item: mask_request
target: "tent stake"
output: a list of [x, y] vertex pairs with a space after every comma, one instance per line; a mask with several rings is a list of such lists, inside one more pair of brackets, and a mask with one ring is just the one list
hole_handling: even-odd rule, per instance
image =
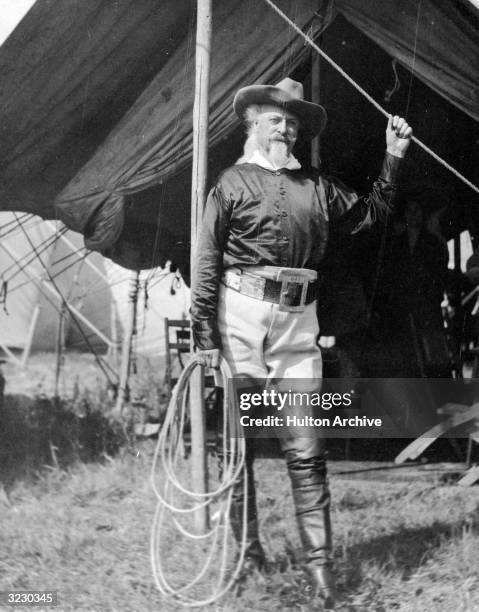
[[[195, 256], [197, 245], [197, 234], [206, 201], [206, 191], [208, 152], [209, 86], [212, 25], [212, 0], [197, 0], [196, 64], [195, 91], [193, 114], [193, 159], [191, 213], [191, 245], [190, 266], [192, 279], [195, 272]], [[204, 392], [204, 368], [198, 367], [192, 373], [190, 387], [191, 441], [192, 473], [192, 488], [198, 494], [206, 493], [208, 486]], [[196, 528], [201, 534], [208, 530], [209, 520], [207, 508], [205, 507], [196, 511], [194, 519]]]

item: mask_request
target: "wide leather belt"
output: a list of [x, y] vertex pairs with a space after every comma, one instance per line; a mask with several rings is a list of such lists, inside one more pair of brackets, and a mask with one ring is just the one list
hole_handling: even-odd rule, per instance
[[276, 280], [265, 278], [258, 274], [236, 269], [225, 271], [222, 278], [222, 284], [240, 293], [256, 299], [279, 304], [279, 310], [291, 312], [303, 312], [306, 305], [311, 303], [316, 299], [318, 290], [317, 275], [315, 271], [305, 269], [287, 268], [277, 268]]

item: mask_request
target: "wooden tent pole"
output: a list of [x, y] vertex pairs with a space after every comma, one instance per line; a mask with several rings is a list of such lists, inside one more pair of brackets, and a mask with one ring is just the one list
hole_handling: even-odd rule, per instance
[[112, 362], [114, 370], [117, 370], [118, 366], [118, 350], [119, 346], [118, 333], [118, 322], [117, 307], [114, 299], [112, 299], [110, 307], [111, 318], [110, 319], [111, 335], [111, 339], [112, 343], [108, 349], [108, 354]]
[[136, 332], [137, 310], [140, 271], [135, 271], [131, 277], [131, 285], [129, 295], [129, 312], [128, 325], [122, 345], [122, 354], [120, 376], [117, 400], [115, 408], [115, 413], [120, 417], [122, 413], [124, 404], [128, 399], [128, 382], [130, 373], [132, 348], [133, 344], [133, 337]]
[[[200, 225], [206, 200], [206, 190], [208, 155], [209, 86], [210, 76], [210, 63], [212, 28], [212, 0], [197, 0], [196, 67], [194, 109], [193, 107], [193, 159], [191, 213], [191, 242], [190, 265], [192, 278], [195, 273], [195, 266], [198, 229]], [[190, 398], [192, 441], [192, 485], [197, 493], [202, 494], [207, 491], [208, 484], [204, 395], [204, 368], [196, 368], [193, 373], [190, 385]], [[203, 533], [208, 529], [209, 521], [207, 509], [203, 508], [195, 512], [195, 523], [197, 530]]]

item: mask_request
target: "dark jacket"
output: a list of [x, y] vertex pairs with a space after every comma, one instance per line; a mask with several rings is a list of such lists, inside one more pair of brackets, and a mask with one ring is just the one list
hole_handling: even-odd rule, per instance
[[369, 195], [362, 197], [339, 181], [326, 178], [316, 173], [306, 173], [302, 170], [271, 170], [249, 163], [232, 166], [223, 172], [209, 194], [199, 239], [197, 254], [192, 272], [192, 327], [196, 346], [201, 349], [222, 348], [216, 320], [218, 288], [223, 270], [233, 265], [266, 265], [317, 270], [326, 250], [329, 223], [338, 223], [344, 232], [355, 233], [381, 219], [392, 211], [400, 159], [386, 153], [381, 173]]

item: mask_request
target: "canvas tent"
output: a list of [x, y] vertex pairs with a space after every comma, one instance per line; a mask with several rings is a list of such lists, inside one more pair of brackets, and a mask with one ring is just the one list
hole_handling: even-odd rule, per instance
[[[185, 0], [162, 2], [155, 0], [39, 0], [0, 49], [2, 152], [2, 180], [0, 186], [1, 208], [33, 212], [45, 218], [57, 218], [84, 235], [86, 245], [131, 268], [147, 268], [170, 259], [186, 263], [184, 254], [188, 249], [189, 192], [181, 175], [191, 161], [191, 133], [194, 74], [194, 3]], [[314, 38], [324, 32], [322, 44], [341, 55], [341, 27], [375, 42], [378, 51], [396, 59], [458, 112], [462, 133], [477, 134], [479, 66], [478, 10], [467, 0], [452, 3], [446, 0], [337, 0], [333, 2], [278, 0], [277, 5]], [[232, 96], [240, 86], [257, 82], [273, 82], [296, 71], [306, 79], [310, 49], [265, 2], [254, 0], [214, 2], [210, 119], [210, 146], [223, 163], [234, 154], [228, 148], [239, 124], [231, 111]], [[345, 124], [335, 120], [363, 112], [367, 104], [359, 100], [352, 106], [343, 84], [331, 91], [330, 83], [338, 83], [338, 77], [324, 66], [321, 95], [330, 113], [330, 131], [326, 135], [333, 147]], [[470, 147], [452, 160], [477, 184], [478, 166], [471, 163], [475, 143], [452, 143], [452, 150]], [[381, 79], [383, 88], [385, 74], [372, 61], [369, 82]], [[425, 117], [415, 132], [420, 136], [423, 128], [435, 123], [436, 117]], [[455, 126], [447, 125], [447, 135], [453, 135]], [[353, 54], [348, 68], [357, 69]], [[438, 143], [446, 152], [451, 142]], [[388, 108], [396, 113], [394, 98]], [[153, 199], [146, 194], [155, 187]]]
[[[62, 342], [71, 350], [85, 351], [91, 349], [105, 351], [108, 347], [112, 329], [112, 295], [109, 281], [105, 273], [104, 258], [97, 253], [90, 256], [87, 264], [81, 238], [77, 233], [61, 231], [61, 224], [43, 221], [37, 217], [1, 212], [0, 217], [0, 271], [3, 289], [0, 313], [0, 338], [2, 345], [8, 349], [24, 350], [28, 345], [34, 350], [52, 351], [56, 347], [62, 310], [62, 296], [67, 302], [72, 312], [63, 311]], [[78, 313], [76, 325], [72, 318]]]
[[[0, 310], [0, 345], [7, 351], [52, 351], [56, 349], [62, 311], [62, 298], [68, 302], [69, 310], [63, 310], [62, 342], [69, 351], [105, 351], [115, 348], [115, 343], [119, 342], [128, 326], [131, 273], [96, 253], [88, 253], [82, 246], [81, 235], [66, 231], [62, 224], [42, 221], [39, 217], [0, 212], [0, 277], [2, 281], [2, 302]], [[187, 317], [189, 305], [189, 291], [181, 277], [172, 273], [168, 267], [140, 275], [140, 288], [134, 350], [143, 355], [162, 355], [165, 349], [164, 330], [164, 317], [179, 319]]]
[[[188, 317], [190, 301], [190, 291], [179, 274], [170, 271], [169, 264], [164, 269], [156, 269], [154, 273], [143, 271], [140, 275], [140, 288], [137, 305], [136, 330], [133, 349], [136, 353], [147, 356], [164, 355], [166, 350], [165, 331], [165, 319], [182, 320]], [[129, 306], [128, 297], [131, 287], [131, 272], [106, 259], [105, 265], [118, 315], [122, 334], [126, 333], [129, 314]]]

